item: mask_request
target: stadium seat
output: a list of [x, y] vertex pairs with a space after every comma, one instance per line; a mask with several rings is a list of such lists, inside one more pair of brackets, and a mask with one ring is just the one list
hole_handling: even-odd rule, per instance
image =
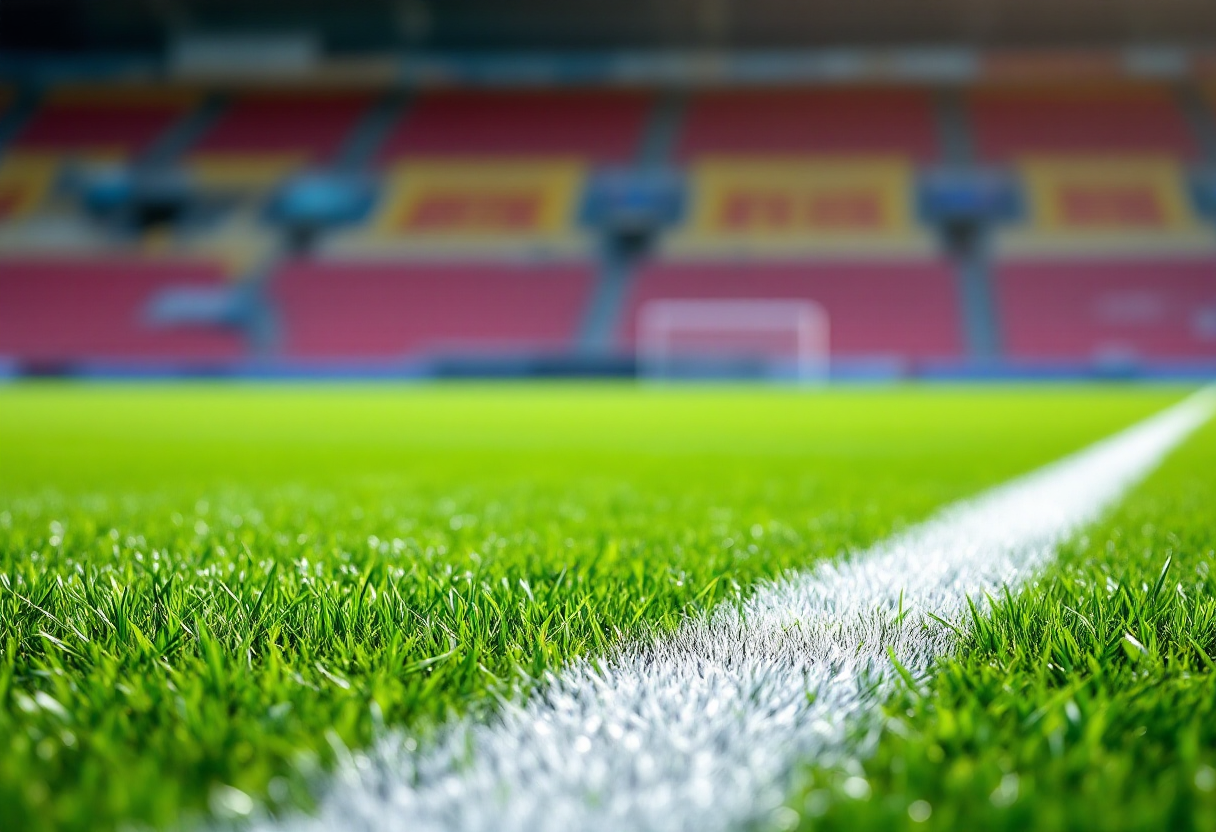
[[268, 93], [242, 96], [233, 101], [191, 150], [192, 155], [278, 156], [288, 155], [319, 164], [331, 161], [351, 132], [358, 118], [370, 105], [370, 95], [340, 93], [334, 94], [314, 93], [310, 94]]
[[999, 263], [994, 274], [1001, 328], [1006, 354], [1017, 359], [1125, 360], [1216, 359], [1216, 259], [1209, 257], [1157, 259], [1082, 260], [1025, 259]]
[[588, 162], [625, 163], [634, 159], [640, 147], [644, 123], [649, 111], [650, 99], [647, 95], [621, 92], [455, 92], [424, 95], [415, 101], [386, 143], [381, 158], [388, 163], [407, 157], [532, 157], [557, 156], [576, 157]]
[[193, 105], [197, 98], [192, 92], [174, 89], [132, 88], [84, 88], [70, 87], [53, 91], [16, 136], [12, 146], [15, 150], [74, 155], [111, 160], [125, 159], [145, 149]]
[[984, 161], [1001, 164], [1031, 155], [1156, 154], [1187, 160], [1196, 158], [1199, 149], [1182, 112], [1168, 87], [1147, 85], [1122, 85], [1118, 86], [1036, 87], [979, 88], [968, 95], [971, 128], [977, 156]]
[[144, 320], [149, 302], [161, 290], [171, 286], [216, 286], [224, 281], [220, 265], [209, 262], [116, 257], [111, 259], [57, 258], [6, 259], [0, 263], [0, 355], [34, 363], [70, 363], [82, 361], [112, 361], [207, 363], [235, 359], [243, 353], [242, 341], [237, 333], [211, 328], [154, 328]]
[[648, 301], [663, 299], [802, 299], [815, 301], [825, 308], [829, 319], [831, 352], [834, 357], [930, 359], [959, 357], [962, 353], [961, 324], [953, 277], [948, 264], [942, 261], [826, 261], [674, 261], [655, 261], [643, 267], [627, 304], [620, 337], [626, 347], [634, 346], [638, 314]]
[[785, 91], [738, 91], [707, 93], [692, 98], [676, 150], [679, 158], [685, 160], [707, 155], [850, 155], [855, 156], [896, 155], [922, 162], [937, 161], [939, 154], [930, 93], [924, 90], [882, 89], [821, 89]]
[[476, 354], [551, 352], [570, 347], [594, 283], [592, 265], [584, 263], [512, 264], [500, 262], [472, 263], [319, 261], [299, 260], [286, 265], [275, 278], [272, 291], [283, 319], [283, 354], [298, 359], [376, 360], [444, 353]]

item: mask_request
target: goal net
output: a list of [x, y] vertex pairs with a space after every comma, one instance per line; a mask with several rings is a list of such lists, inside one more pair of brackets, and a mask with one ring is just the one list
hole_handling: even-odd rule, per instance
[[639, 311], [637, 349], [640, 373], [653, 379], [713, 375], [762, 376], [821, 382], [828, 376], [829, 330], [827, 314], [821, 305], [808, 300], [748, 299], [666, 299], [647, 302]]

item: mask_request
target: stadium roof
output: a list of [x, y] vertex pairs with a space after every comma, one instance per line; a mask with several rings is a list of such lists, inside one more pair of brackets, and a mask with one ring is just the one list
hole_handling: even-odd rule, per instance
[[0, 7], [0, 50], [87, 51], [158, 49], [180, 31], [311, 31], [321, 33], [326, 49], [344, 51], [405, 48], [456, 49], [716, 47], [721, 48], [784, 48], [806, 46], [944, 45], [1069, 47], [1162, 44], [1206, 46], [1216, 42], [1216, 19], [1209, 0], [676, 0], [258, 0], [6, 0]]

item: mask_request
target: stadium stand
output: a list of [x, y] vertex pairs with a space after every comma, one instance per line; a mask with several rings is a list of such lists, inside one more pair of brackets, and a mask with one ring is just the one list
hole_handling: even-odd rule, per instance
[[11, 147], [12, 152], [34, 152], [117, 160], [126, 159], [146, 149], [178, 118], [196, 103], [198, 97], [193, 91], [172, 88], [64, 87], [53, 91], [15, 138]]
[[331, 161], [350, 132], [356, 120], [372, 102], [370, 96], [363, 94], [340, 93], [328, 94], [275, 92], [240, 96], [228, 106], [191, 151], [195, 154], [277, 155], [288, 154], [306, 159], [313, 163], [325, 163]]
[[833, 357], [860, 358], [905, 358], [916, 360], [955, 358], [962, 354], [962, 336], [954, 280], [947, 263], [940, 261], [838, 261], [816, 260], [782, 262], [741, 260], [730, 262], [709, 260], [652, 262], [641, 269], [629, 299], [621, 333], [622, 344], [628, 348], [635, 343], [637, 318], [644, 304], [657, 299], [793, 299], [817, 301], [826, 311], [830, 322], [830, 349]]
[[681, 299], [812, 300], [821, 305], [829, 318], [833, 358], [921, 361], [962, 355], [962, 328], [950, 265], [934, 258], [930, 231], [918, 223], [911, 209], [914, 165], [935, 163], [940, 157], [931, 93], [925, 89], [833, 89], [716, 91], [692, 96], [674, 154], [689, 170], [690, 208], [685, 223], [664, 241], [662, 257], [641, 267], [621, 318], [620, 342], [627, 350], [636, 347], [638, 318], [649, 301]]
[[441, 354], [502, 353], [510, 354], [559, 352], [571, 346], [592, 286], [593, 269], [585, 263], [482, 263], [375, 261], [334, 263], [321, 259], [302, 259], [286, 264], [273, 281], [272, 292], [282, 318], [282, 354], [294, 359], [378, 360]]
[[[20, 125], [0, 159], [0, 248], [4, 254], [1, 353], [44, 362], [102, 359], [224, 361], [244, 355], [244, 343], [217, 318], [214, 330], [149, 328], [139, 310], [177, 280], [213, 285], [236, 273], [266, 286], [283, 319], [279, 354], [297, 361], [377, 361], [447, 354], [529, 354], [582, 350], [579, 330], [596, 310], [606, 322], [596, 350], [632, 351], [638, 312], [650, 299], [815, 299], [829, 312], [836, 358], [962, 361], [966, 353], [958, 279], [915, 201], [918, 175], [942, 162], [940, 103], [930, 87], [739, 89], [665, 95], [630, 91], [438, 91], [405, 98], [353, 92], [285, 90], [204, 95], [202, 91], [127, 87], [53, 89]], [[1016, 174], [1023, 209], [1017, 221], [1001, 226], [974, 272], [992, 291], [983, 312], [998, 321], [1005, 356], [1026, 361], [1185, 360], [1216, 357], [1212, 341], [1216, 234], [1192, 206], [1188, 176], [1201, 157], [1187, 103], [1162, 84], [985, 86], [961, 93], [961, 128], [978, 164], [1000, 165]], [[135, 163], [179, 133], [178, 160], [220, 197], [186, 223], [126, 237], [91, 220], [60, 186], [68, 162]], [[378, 168], [375, 210], [356, 224], [323, 234], [314, 256], [283, 256], [281, 234], [265, 219], [265, 197], [294, 170], [334, 166], [375, 111], [377, 133], [359, 147]], [[603, 166], [647, 174], [676, 164], [687, 209], [659, 228], [657, 244], [636, 254], [596, 253], [602, 231], [580, 214], [590, 175]], [[54, 309], [59, 317], [34, 327], [22, 309]], [[664, 129], [663, 156], [643, 152], [660, 121]]]
[[757, 91], [753, 90], [706, 93], [694, 96], [688, 110], [675, 155], [685, 161], [708, 155], [806, 155], [855, 156], [896, 155], [920, 162], [935, 162], [939, 155], [930, 91], [920, 89], [846, 89]]
[[978, 88], [967, 95], [974, 147], [979, 160], [992, 163], [1014, 162], [1026, 156], [1151, 154], [1185, 160], [1195, 159], [1200, 149], [1169, 87], [1142, 84], [1035, 87], [1017, 86]]
[[1208, 359], [1216, 357], [1216, 259], [1209, 257], [1185, 258], [1158, 257], [1131, 259], [1026, 260], [1001, 262], [996, 269], [996, 290], [1003, 340], [1009, 357], [1032, 360], [1121, 361]]
[[384, 142], [378, 159], [386, 166], [384, 194], [371, 227], [336, 243], [334, 249], [344, 254], [450, 255], [457, 258], [497, 253], [513, 260], [527, 254], [567, 257], [585, 252], [591, 244], [577, 220], [583, 185], [592, 165], [629, 163], [641, 150], [643, 131], [653, 101], [647, 95], [625, 92], [452, 92], [424, 94], [412, 102]]
[[384, 162], [395, 162], [407, 157], [574, 157], [593, 163], [623, 163], [631, 161], [640, 150], [643, 128], [652, 103], [649, 95], [629, 92], [548, 91], [544, 92], [452, 92], [425, 94], [415, 100], [385, 143], [381, 156]]
[[259, 197], [287, 176], [301, 169], [331, 164], [359, 118], [371, 104], [371, 96], [341, 92], [300, 92], [279, 91], [244, 95], [230, 102], [186, 154], [185, 163], [201, 186]]
[[1196, 360], [1216, 356], [1212, 305], [1216, 302], [1216, 235], [1196, 214], [1187, 190], [1186, 166], [1201, 157], [1199, 144], [1173, 91], [1162, 85], [1126, 84], [1115, 86], [1080, 86], [1049, 89], [1019, 87], [979, 89], [969, 95], [975, 148], [984, 161], [1016, 165], [1026, 199], [1025, 221], [1002, 232], [991, 272], [1000, 336], [1006, 358], [1019, 361], [1094, 364]]
[[96, 361], [199, 364], [234, 360], [242, 355], [243, 345], [237, 333], [211, 327], [157, 328], [146, 323], [147, 306], [160, 291], [175, 286], [214, 287], [224, 283], [220, 268], [208, 262], [114, 257], [106, 259], [90, 258], [5, 258], [0, 264], [0, 354], [30, 364], [67, 364]]
[[365, 94], [276, 92], [244, 95], [231, 102], [188, 152], [188, 164], [204, 184], [227, 186], [270, 186], [295, 169], [307, 166], [322, 166], [332, 163], [360, 117], [371, 104], [371, 97]]

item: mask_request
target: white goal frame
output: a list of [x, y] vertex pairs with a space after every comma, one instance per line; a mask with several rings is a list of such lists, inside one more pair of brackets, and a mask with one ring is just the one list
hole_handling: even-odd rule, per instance
[[783, 369], [798, 381], [821, 382], [827, 380], [829, 367], [830, 333], [827, 311], [820, 304], [806, 299], [657, 299], [645, 303], [639, 311], [637, 322], [637, 355], [640, 373], [649, 378], [664, 378], [683, 360], [696, 357], [680, 353], [676, 342], [678, 333], [711, 334], [716, 331], [728, 336], [751, 332], [760, 333], [778, 331], [793, 333], [795, 348], [792, 358]]

